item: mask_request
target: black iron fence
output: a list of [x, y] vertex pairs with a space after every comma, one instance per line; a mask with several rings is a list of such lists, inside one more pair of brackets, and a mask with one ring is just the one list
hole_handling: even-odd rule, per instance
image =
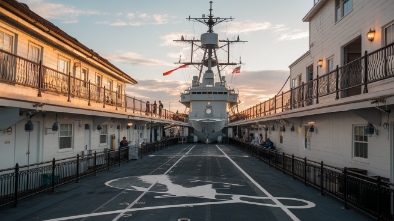
[[334, 100], [363, 93], [368, 93], [368, 85], [385, 79], [394, 77], [394, 43], [389, 45], [368, 54], [367, 52], [361, 57], [341, 67], [337, 66], [335, 70], [329, 72], [321, 76], [317, 75], [316, 79], [300, 85], [286, 92], [283, 92], [268, 100], [262, 103], [257, 104], [252, 107], [230, 116], [229, 121], [233, 122], [251, 119], [261, 117], [311, 105], [315, 102], [317, 104], [321, 98], [332, 94]]
[[45, 66], [41, 63], [36, 63], [16, 55], [7, 52], [0, 49], [0, 82], [11, 84], [21, 85], [37, 89], [37, 96], [42, 97], [44, 92], [49, 92], [62, 95], [66, 97], [67, 101], [71, 102], [73, 98], [85, 99], [89, 107], [93, 102], [103, 104], [103, 109], [107, 106], [113, 106], [117, 110], [129, 111], [135, 114], [145, 115], [158, 118], [167, 119], [184, 122], [188, 120], [187, 115], [183, 114], [178, 114], [170, 111], [163, 108], [159, 108], [159, 104], [153, 104], [125, 95], [120, 91], [114, 91], [103, 86], [92, 83], [88, 80], [84, 80], [74, 77], [71, 73], [63, 73], [54, 69]]
[[386, 181], [379, 177], [370, 177], [361, 173], [364, 171], [354, 168], [340, 168], [327, 165], [322, 162], [317, 162], [306, 158], [301, 158], [284, 153], [243, 142], [239, 140], [230, 138], [229, 142], [236, 147], [253, 155], [259, 159], [289, 175], [296, 179], [301, 180], [305, 185], [309, 185], [319, 189], [321, 195], [328, 194], [344, 202], [345, 209], [351, 206], [358, 209], [379, 220], [394, 220], [394, 184]]
[[[72, 181], [78, 182], [80, 178], [90, 175], [96, 175], [99, 171], [108, 170], [115, 165], [120, 166], [122, 163], [130, 161], [132, 155], [130, 151], [134, 151], [132, 146], [128, 148], [121, 148], [117, 150], [109, 150], [86, 155], [79, 155], [69, 158], [56, 160], [54, 157], [52, 161], [43, 162], [29, 165], [19, 166], [18, 164], [13, 168], [0, 170], [0, 206], [11, 204], [16, 207], [19, 200], [23, 199], [44, 191], [54, 191], [56, 187]], [[138, 148], [138, 153], [136, 153], [140, 158], [144, 155], [169, 147], [177, 143], [177, 138], [172, 138], [153, 143], [145, 144]]]

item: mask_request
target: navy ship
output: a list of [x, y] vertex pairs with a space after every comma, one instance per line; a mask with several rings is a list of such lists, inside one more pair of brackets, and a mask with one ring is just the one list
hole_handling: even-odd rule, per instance
[[[237, 62], [230, 62], [230, 46], [233, 44], [247, 42], [239, 40], [239, 36], [234, 40], [219, 40], [219, 35], [213, 31], [213, 27], [219, 23], [233, 20], [234, 18], [225, 18], [215, 17], [212, 13], [212, 1], [210, 1], [209, 15], [196, 18], [188, 17], [188, 21], [196, 21], [206, 25], [208, 28], [207, 32], [202, 34], [200, 39], [187, 39], [182, 36], [180, 40], [174, 40], [174, 41], [190, 43], [191, 47], [191, 54], [190, 61], [184, 62], [179, 61], [179, 64], [192, 65], [198, 69], [198, 76], [193, 76], [191, 87], [190, 87], [182, 93], [180, 102], [189, 109], [189, 124], [193, 129], [191, 134], [196, 136], [200, 142], [209, 143], [220, 141], [224, 134], [223, 130], [228, 122], [228, 116], [230, 111], [239, 104], [238, 94], [235, 90], [228, 87], [225, 76], [221, 73], [225, 67], [237, 66], [234, 70], [236, 71], [240, 69], [241, 61]], [[193, 54], [197, 50], [203, 50], [203, 58], [199, 61], [193, 61]], [[218, 50], [225, 51], [227, 59], [226, 61], [219, 61], [218, 56]]]

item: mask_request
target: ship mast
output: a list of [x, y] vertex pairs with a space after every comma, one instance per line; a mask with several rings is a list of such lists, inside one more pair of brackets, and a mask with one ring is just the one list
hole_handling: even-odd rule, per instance
[[[237, 65], [242, 63], [230, 62], [230, 44], [235, 43], [242, 43], [247, 42], [239, 40], [239, 35], [236, 40], [232, 41], [228, 40], [219, 40], [217, 34], [213, 32], [213, 27], [218, 24], [227, 21], [231, 21], [235, 18], [225, 18], [215, 17], [212, 13], [212, 1], [210, 1], [210, 6], [208, 18], [203, 15], [199, 18], [189, 17], [185, 19], [191, 21], [196, 21], [207, 25], [208, 29], [207, 33], [201, 35], [201, 39], [186, 39], [182, 36], [180, 40], [173, 40], [179, 42], [187, 42], [191, 44], [191, 57], [189, 62], [182, 62], [180, 61], [176, 64], [194, 65], [199, 71], [198, 82], [201, 82], [201, 74], [204, 66], [206, 66], [209, 72], [212, 72], [212, 68], [216, 66], [220, 81], [220, 84], [223, 85], [220, 69], [220, 66]], [[227, 46], [227, 62], [218, 62], [217, 53], [215, 52], [219, 49], [223, 49]], [[194, 62], [193, 59], [194, 47], [204, 50], [204, 55], [201, 62]], [[224, 42], [224, 45], [219, 47], [219, 42]], [[200, 42], [200, 44], [197, 43]]]

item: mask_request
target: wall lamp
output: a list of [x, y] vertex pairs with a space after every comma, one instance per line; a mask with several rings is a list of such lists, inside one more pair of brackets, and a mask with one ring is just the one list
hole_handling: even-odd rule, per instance
[[374, 39], [375, 35], [375, 30], [370, 29], [367, 34], [367, 38], [371, 43]]
[[[57, 120], [57, 112], [56, 114], [56, 119], [51, 128], [45, 128], [45, 135], [50, 134], [55, 134], [55, 132], [57, 132], [59, 128]], [[51, 129], [52, 131], [52, 133], [48, 133], [47, 130], [48, 130]]]
[[25, 130], [26, 132], [30, 132], [33, 131], [34, 127], [33, 123], [32, 123], [30, 119], [25, 125]]
[[293, 133], [295, 130], [295, 128], [293, 124], [290, 129]]
[[323, 60], [321, 58], [319, 61], [318, 59], [317, 65], [320, 67], [322, 67], [323, 63]]
[[275, 126], [273, 124], [271, 130], [274, 131], [275, 131]]
[[280, 131], [285, 132], [286, 130], [284, 124], [281, 128], [280, 126]]
[[312, 124], [309, 128], [309, 132], [313, 133], [315, 130], [314, 126]]
[[365, 134], [370, 135], [371, 135], [375, 133], [375, 129], [372, 123], [368, 122], [367, 126], [364, 128], [365, 132], [364, 130]]

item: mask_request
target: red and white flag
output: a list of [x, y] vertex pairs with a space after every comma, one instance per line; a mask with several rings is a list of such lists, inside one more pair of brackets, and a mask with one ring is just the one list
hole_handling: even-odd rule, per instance
[[188, 66], [185, 64], [183, 65], [182, 65], [177, 68], [171, 70], [164, 73], [163, 72], [163, 76], [166, 76], [171, 74], [172, 72], [181, 68], [185, 68]]
[[232, 73], [233, 74], [241, 73], [240, 72], [241, 66], [239, 66], [235, 68], [234, 69]]

